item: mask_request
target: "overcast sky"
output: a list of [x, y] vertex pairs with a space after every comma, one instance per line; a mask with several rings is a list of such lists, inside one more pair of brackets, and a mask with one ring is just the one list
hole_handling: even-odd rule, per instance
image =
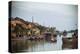
[[56, 29], [61, 31], [65, 30], [69, 30], [76, 29], [77, 28], [77, 24], [76, 26], [78, 19], [78, 6], [76, 5], [60, 4], [56, 4], [48, 3], [43, 3], [29, 2], [22, 2], [18, 1], [20, 2], [13, 2], [12, 5], [12, 17], [19, 17], [27, 21], [31, 21], [33, 15], [34, 21], [35, 22], [36, 22], [42, 25], [53, 27], [56, 27]]

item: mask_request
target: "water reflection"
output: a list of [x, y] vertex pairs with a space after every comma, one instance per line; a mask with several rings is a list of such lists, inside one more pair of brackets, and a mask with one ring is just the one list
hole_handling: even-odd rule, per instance
[[61, 50], [62, 48], [62, 43], [63, 45], [62, 40], [62, 36], [59, 36], [58, 34], [57, 39], [57, 48]]
[[59, 36], [58, 34], [57, 38], [57, 42], [49, 42], [45, 40], [31, 40], [33, 41], [29, 40], [12, 40], [12, 41], [11, 45], [12, 43], [11, 47], [12, 45], [11, 51], [14, 52], [30, 52], [43, 51], [47, 51], [58, 50], [62, 50], [62, 44], [63, 46], [62, 40], [62, 36]]

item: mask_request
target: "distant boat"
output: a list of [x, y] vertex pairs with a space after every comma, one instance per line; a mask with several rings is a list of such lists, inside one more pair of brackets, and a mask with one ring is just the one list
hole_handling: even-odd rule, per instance
[[51, 42], [56, 42], [57, 41], [55, 37], [51, 36]]

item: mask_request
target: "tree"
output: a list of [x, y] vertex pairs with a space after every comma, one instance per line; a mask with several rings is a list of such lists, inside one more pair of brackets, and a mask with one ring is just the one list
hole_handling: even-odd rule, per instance
[[65, 29], [63, 32], [63, 36], [66, 36], [67, 35], [67, 31]]

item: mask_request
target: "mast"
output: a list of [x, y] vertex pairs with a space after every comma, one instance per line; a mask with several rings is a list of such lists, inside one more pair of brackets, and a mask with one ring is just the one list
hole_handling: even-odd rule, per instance
[[32, 23], [34, 23], [34, 17], [32, 15]]

